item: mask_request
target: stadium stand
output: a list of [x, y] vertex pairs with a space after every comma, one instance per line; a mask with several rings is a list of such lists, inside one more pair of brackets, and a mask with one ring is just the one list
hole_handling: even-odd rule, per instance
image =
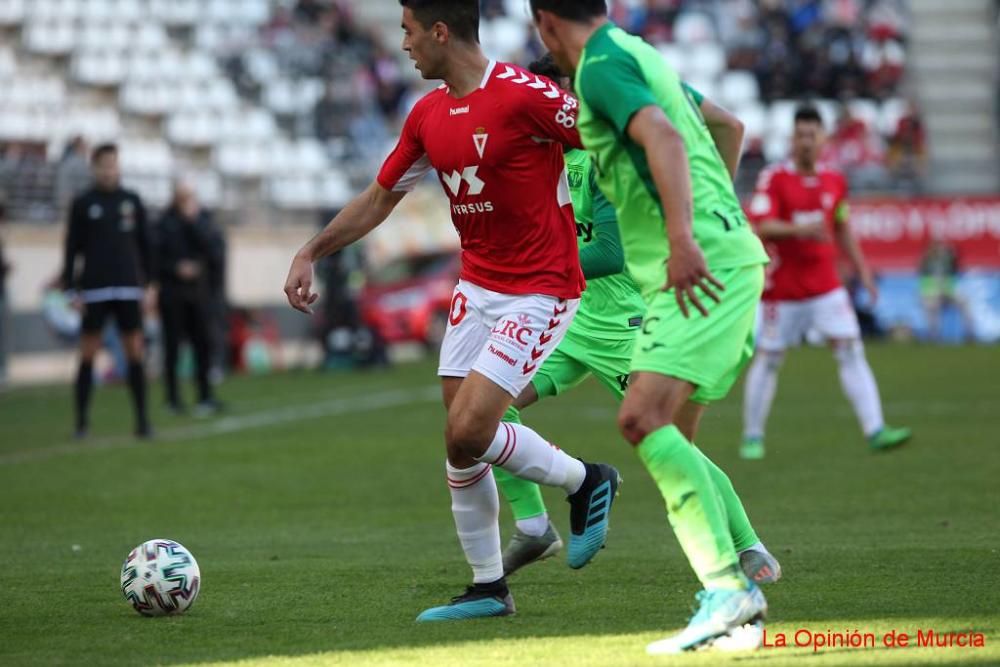
[[[0, 143], [25, 143], [28, 155], [41, 151], [47, 160], [31, 159], [34, 188], [9, 187], [8, 217], [30, 220], [54, 219], [47, 199], [53, 163], [71, 137], [82, 135], [91, 143], [112, 138], [122, 141], [127, 183], [139, 188], [154, 207], [163, 206], [176, 173], [196, 174], [202, 200], [239, 220], [339, 207], [353, 188], [370, 179], [395, 136], [401, 116], [425, 88], [396, 51], [399, 7], [397, 1], [285, 0], [0, 0], [0, 87]], [[996, 185], [996, 121], [988, 86], [974, 86], [966, 70], [977, 67], [976, 77], [996, 76], [987, 48], [995, 43], [995, 26], [976, 25], [976, 11], [986, 0], [953, 0], [947, 9], [965, 8], [944, 35], [983, 42], [985, 57], [948, 47], [918, 18], [940, 11], [932, 0], [620, 0], [612, 3], [613, 18], [623, 26], [651, 40], [692, 85], [734, 111], [748, 127], [747, 159], [739, 189], [746, 193], [760, 165], [786, 155], [794, 106], [802, 99], [815, 100], [835, 135], [833, 157], [859, 175], [856, 186], [886, 191], [901, 181], [894, 177], [902, 147], [942, 157], [945, 169], [972, 162], [978, 166], [973, 175], [933, 180], [950, 191], [988, 190]], [[487, 52], [499, 59], [526, 61], [540, 52], [522, 0], [484, 0], [482, 39]], [[957, 97], [973, 105], [962, 111], [947, 108], [945, 101]], [[919, 92], [908, 74], [912, 56], [919, 71]], [[948, 56], [936, 60], [925, 51]]]

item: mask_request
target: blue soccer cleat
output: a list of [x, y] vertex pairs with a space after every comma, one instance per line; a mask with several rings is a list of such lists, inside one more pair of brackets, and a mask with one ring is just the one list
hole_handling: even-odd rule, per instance
[[759, 588], [750, 582], [746, 590], [714, 589], [700, 591], [696, 597], [699, 607], [686, 628], [678, 634], [647, 645], [647, 653], [651, 655], [664, 655], [675, 654], [714, 646], [723, 650], [753, 650], [761, 644], [745, 640], [738, 642], [738, 646], [726, 646], [727, 638], [751, 628], [762, 628], [762, 622], [767, 612], [767, 602]]
[[430, 608], [425, 610], [418, 615], [416, 622], [463, 620], [511, 615], [515, 613], [515, 606], [505, 581], [501, 580], [488, 584], [475, 584], [468, 587], [463, 595], [453, 598], [449, 604]]
[[571, 531], [567, 552], [568, 565], [575, 570], [581, 568], [589, 563], [606, 542], [611, 506], [618, 493], [621, 480], [618, 470], [607, 464], [585, 464], [587, 472], [583, 485], [577, 492], [567, 497], [571, 507], [570, 517]]

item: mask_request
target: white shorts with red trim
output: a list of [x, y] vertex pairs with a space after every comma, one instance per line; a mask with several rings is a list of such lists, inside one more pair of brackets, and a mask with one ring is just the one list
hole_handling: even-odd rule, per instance
[[768, 351], [779, 351], [799, 345], [808, 333], [814, 331], [825, 339], [855, 339], [860, 337], [860, 329], [856, 315], [847, 291], [841, 287], [814, 298], [797, 301], [764, 301], [761, 305], [760, 329], [757, 348]]
[[438, 375], [442, 377], [465, 377], [472, 371], [482, 374], [516, 398], [526, 386], [542, 364], [561, 342], [579, 306], [580, 299], [565, 299], [544, 295], [510, 295], [494, 292], [461, 279], [454, 291], [447, 330], [441, 346]]

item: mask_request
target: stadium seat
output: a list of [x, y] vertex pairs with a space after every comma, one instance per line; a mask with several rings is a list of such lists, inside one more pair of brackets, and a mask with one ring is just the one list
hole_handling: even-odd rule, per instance
[[17, 70], [17, 64], [14, 51], [6, 46], [0, 48], [0, 81], [11, 79]]
[[255, 178], [260, 176], [264, 173], [269, 156], [264, 145], [255, 143], [242, 142], [240, 143], [228, 143], [217, 146], [213, 154], [213, 162], [223, 175], [233, 178]]
[[175, 27], [192, 26], [198, 21], [200, 13], [199, 0], [150, 0], [149, 14], [162, 21], [167, 25]]
[[340, 171], [327, 171], [320, 175], [319, 180], [319, 200], [321, 205], [327, 208], [333, 209], [337, 209], [341, 208], [349, 202], [352, 196], [353, 192], [348, 179], [344, 173]]
[[674, 24], [674, 38], [677, 43], [684, 45], [699, 43], [713, 43], [717, 40], [715, 28], [710, 16], [700, 11], [684, 11], [677, 18]]
[[127, 74], [126, 62], [122, 54], [116, 51], [83, 51], [77, 50], [71, 63], [71, 72], [75, 80], [87, 85], [98, 86], [117, 86], [124, 80]]
[[705, 76], [691, 75], [686, 78], [687, 84], [705, 97], [712, 100], [717, 99], [717, 90], [714, 76]]
[[769, 162], [777, 162], [785, 160], [789, 157], [790, 141], [790, 135], [784, 135], [780, 133], [773, 133], [765, 140], [763, 148], [765, 159]]
[[280, 68], [274, 55], [263, 49], [258, 48], [248, 50], [243, 57], [244, 65], [252, 78], [259, 84], [264, 85], [275, 79], [279, 78], [280, 74]]
[[741, 109], [758, 101], [760, 97], [758, 81], [752, 73], [747, 71], [728, 71], [721, 77], [719, 88], [719, 102], [730, 109]]
[[72, 23], [62, 21], [52, 22], [31, 20], [23, 32], [23, 39], [25, 47], [32, 52], [44, 55], [64, 55], [69, 53], [75, 45], [75, 32]]
[[885, 101], [882, 105], [877, 129], [885, 136], [892, 136], [896, 132], [899, 121], [907, 112], [908, 104], [907, 100], [900, 98], [894, 98]]
[[765, 107], [756, 101], [751, 101], [740, 107], [734, 107], [731, 109], [745, 126], [745, 141], [750, 142], [763, 140], [767, 134], [768, 124], [768, 116]]
[[0, 0], [0, 26], [12, 26], [19, 25], [26, 19], [26, 0]]
[[689, 64], [688, 51], [679, 45], [671, 43], [664, 43], [657, 47], [659, 51], [663, 56], [668, 64], [676, 70], [682, 78], [686, 78], [689, 74]]
[[689, 60], [687, 69], [689, 77], [716, 78], [726, 69], [726, 56], [723, 47], [716, 43], [705, 42], [692, 45], [689, 50]]
[[208, 80], [203, 105], [214, 110], [221, 111], [233, 109], [237, 107], [239, 103], [239, 98], [234, 86], [230, 80], [218, 76]]
[[279, 208], [292, 210], [303, 209], [311, 209], [317, 207], [320, 201], [320, 190], [316, 178], [303, 176], [294, 176], [272, 179], [269, 183], [270, 200]]
[[865, 122], [868, 127], [876, 130], [880, 130], [880, 113], [878, 105], [875, 101], [868, 99], [859, 99], [850, 100], [847, 105], [853, 115]]
[[768, 114], [768, 136], [778, 136], [787, 139], [792, 135], [795, 111], [799, 104], [796, 100], [778, 100], [771, 103]]
[[220, 125], [218, 115], [211, 111], [203, 109], [196, 109], [192, 111], [180, 111], [173, 114], [168, 118], [166, 126], [166, 134], [171, 143], [182, 146], [197, 147], [211, 146], [218, 139], [220, 132]]
[[842, 105], [837, 101], [825, 99], [820, 99], [813, 102], [822, 117], [824, 126], [831, 133], [836, 126], [842, 110]]

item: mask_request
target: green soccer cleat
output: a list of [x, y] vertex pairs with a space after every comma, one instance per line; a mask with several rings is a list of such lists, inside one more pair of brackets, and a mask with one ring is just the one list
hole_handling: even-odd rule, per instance
[[571, 507], [570, 513], [571, 531], [567, 553], [567, 562], [572, 569], [579, 569], [588, 564], [604, 545], [606, 541], [612, 504], [619, 491], [621, 478], [616, 468], [606, 464], [585, 464], [587, 471], [583, 485], [577, 492], [567, 497]]
[[521, 568], [534, 562], [546, 559], [556, 554], [563, 546], [563, 542], [555, 527], [550, 521], [545, 533], [540, 536], [530, 536], [518, 529], [503, 552], [503, 566], [505, 576], [509, 576]]
[[426, 609], [416, 618], [416, 622], [425, 622], [459, 620], [466, 620], [510, 615], [515, 613], [515, 606], [505, 581], [501, 580], [488, 584], [475, 584], [467, 588], [465, 593], [452, 599], [449, 604]]
[[912, 435], [912, 431], [908, 428], [897, 428], [886, 426], [868, 438], [869, 447], [873, 451], [886, 451], [901, 446], [911, 439]]
[[647, 655], [670, 655], [711, 647], [719, 642], [718, 648], [722, 650], [753, 650], [761, 645], [740, 641], [737, 646], [727, 647], [724, 638], [738, 632], [748, 624], [755, 625], [762, 622], [767, 613], [767, 602], [759, 588], [751, 582], [746, 590], [713, 589], [700, 591], [696, 597], [699, 607], [686, 628], [678, 634], [647, 645]]
[[756, 438], [746, 437], [741, 444], [739, 452], [740, 458], [747, 460], [762, 460], [765, 456], [765, 446], [762, 438]]

